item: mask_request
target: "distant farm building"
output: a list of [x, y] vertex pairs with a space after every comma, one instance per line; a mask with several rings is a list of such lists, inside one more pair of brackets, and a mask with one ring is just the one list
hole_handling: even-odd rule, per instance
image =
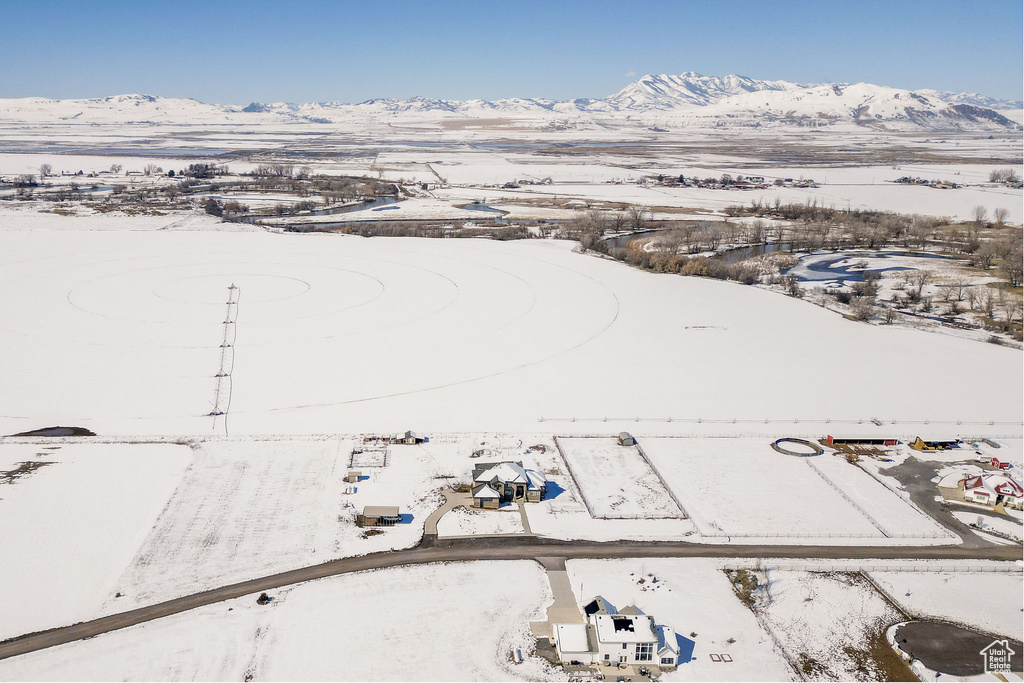
[[411, 444], [417, 444], [427, 442], [428, 439], [413, 431], [409, 430], [404, 433], [404, 435], [398, 437], [396, 441], [400, 443]]
[[919, 435], [914, 441], [908, 444], [912, 449], [924, 452], [928, 452], [948, 450], [958, 448], [961, 442], [959, 438], [948, 438], [936, 440], [923, 440]]
[[588, 665], [599, 664], [608, 666], [633, 665], [675, 668], [680, 661], [689, 661], [694, 641], [678, 637], [671, 627], [656, 624], [654, 618], [632, 605], [617, 611], [599, 595], [584, 608], [587, 623], [555, 624], [553, 630], [554, 643], [559, 661], [566, 664], [578, 663]]
[[899, 441], [895, 438], [885, 437], [847, 436], [838, 436], [828, 435], [826, 438], [826, 443], [831, 446], [837, 446], [850, 445], [893, 446], [898, 445]]
[[357, 470], [349, 470], [344, 480], [347, 483], [355, 483], [359, 481], [361, 477], [361, 472]]
[[393, 526], [399, 523], [401, 519], [398, 506], [366, 506], [361, 514], [358, 515], [356, 522], [358, 526]]
[[472, 490], [473, 508], [495, 509], [506, 503], [531, 502], [540, 502], [546, 493], [547, 482], [544, 476], [538, 472], [524, 467], [521, 462], [504, 461], [492, 463], [481, 463], [476, 465], [473, 472], [473, 485]]
[[1018, 509], [1024, 509], [1024, 488], [1010, 476], [997, 473], [990, 473], [963, 478], [963, 483], [964, 500], [991, 506], [1003, 504], [1007, 507]]
[[624, 432], [620, 432], [617, 438], [619, 445], [626, 446], [632, 446], [636, 445], [635, 439], [628, 432], [622, 431]]

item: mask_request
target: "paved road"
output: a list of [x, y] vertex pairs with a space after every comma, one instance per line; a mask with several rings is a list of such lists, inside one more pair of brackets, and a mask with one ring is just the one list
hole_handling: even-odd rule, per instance
[[0, 643], [0, 659], [14, 656], [90, 637], [219, 602], [310, 580], [365, 570], [449, 561], [506, 560], [541, 560], [549, 566], [552, 558], [618, 558], [651, 557], [858, 559], [967, 559], [1021, 560], [1021, 549], [1017, 546], [992, 546], [981, 548], [954, 546], [909, 547], [905, 546], [857, 547], [693, 544], [682, 542], [619, 542], [563, 541], [545, 538], [516, 536], [480, 539], [439, 539], [426, 535], [420, 546], [415, 548], [342, 559], [233, 584], [110, 616], [22, 636]]

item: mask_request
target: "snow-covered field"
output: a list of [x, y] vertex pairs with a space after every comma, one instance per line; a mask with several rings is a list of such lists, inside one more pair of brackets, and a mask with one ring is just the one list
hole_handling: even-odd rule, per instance
[[[0, 624], [0, 640], [33, 631], [92, 618], [118, 587], [118, 576], [129, 564], [188, 470], [194, 456], [186, 445], [85, 443], [55, 445], [40, 440], [35, 443], [0, 443], [0, 585], [5, 586]], [[20, 469], [24, 474], [8, 474]]]
[[595, 517], [608, 519], [623, 518], [645, 518], [649, 519], [682, 517], [683, 513], [635, 446], [620, 446], [614, 438], [561, 438], [559, 442], [561, 450]]
[[[777, 294], [731, 283], [640, 272], [621, 264], [572, 253], [572, 243], [542, 240], [507, 242], [206, 231], [131, 231], [132, 220], [81, 219], [97, 230], [18, 230], [19, 220], [5, 221], [0, 236], [0, 342], [9, 361], [0, 368], [0, 434], [57, 424], [78, 424], [103, 434], [209, 434], [229, 285], [239, 286], [229, 421], [231, 433], [329, 433], [409, 429], [571, 432], [581, 428], [553, 418], [611, 418], [600, 431], [615, 434], [615, 420], [666, 417], [716, 419], [860, 419], [1019, 422], [1022, 410], [1019, 351], [923, 333], [866, 326]], [[915, 387], [914, 401], [897, 391], [874, 391], [879, 386]], [[670, 433], [695, 429], [686, 422], [656, 424]], [[821, 391], [813, 387], [822, 376], [843, 391]], [[611, 362], [624, 382], [599, 372]]]
[[[714, 536], [829, 536], [884, 537], [872, 521], [813, 469], [806, 458], [779, 454], [772, 449], [768, 439], [643, 439], [643, 446], [649, 458], [675, 492], [702, 534]], [[894, 495], [880, 486], [877, 496]]]
[[[274, 600], [266, 606], [257, 605], [255, 595], [213, 605], [127, 629], [0, 662], [0, 680], [384, 680], [391, 681], [494, 680], [565, 680], [538, 658], [528, 656], [533, 644], [528, 623], [542, 618], [552, 596], [543, 570], [533, 562], [479, 562], [418, 566], [333, 577], [272, 592]], [[522, 664], [511, 663], [509, 654], [518, 648], [526, 658]]]
[[[807, 459], [807, 463], [844, 492], [863, 512], [891, 537], [927, 537], [950, 538], [950, 534], [929, 516], [907, 500], [896, 495], [888, 488], [858, 466], [848, 463], [844, 457], [827, 453], [822, 456]], [[894, 479], [891, 486], [899, 487]]]

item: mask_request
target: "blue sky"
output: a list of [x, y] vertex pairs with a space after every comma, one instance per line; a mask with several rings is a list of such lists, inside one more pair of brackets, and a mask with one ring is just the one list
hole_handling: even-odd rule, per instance
[[761, 0], [646, 2], [496, 1], [352, 2], [304, 1], [200, 2], [0, 0], [0, 97], [91, 97], [134, 92], [242, 105], [250, 101], [361, 101], [376, 97], [498, 98], [516, 96], [564, 99], [607, 96], [643, 74], [693, 71], [710, 75], [737, 73], [755, 78], [811, 82], [868, 82], [911, 89], [926, 88], [974, 92], [1010, 99], [1022, 99], [1022, 4], [1019, 0], [835, 1]]

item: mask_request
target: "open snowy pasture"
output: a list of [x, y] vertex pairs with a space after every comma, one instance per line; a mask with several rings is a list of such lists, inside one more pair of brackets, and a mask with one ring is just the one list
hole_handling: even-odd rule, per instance
[[0, 627], [0, 639], [92, 618], [117, 587], [119, 578], [152, 528], [192, 460], [192, 452], [187, 446], [170, 444], [55, 443], [44, 438], [0, 442], [0, 583], [5, 589]]
[[884, 652], [889, 646], [878, 638], [888, 626], [903, 620], [902, 615], [859, 573], [812, 572], [789, 570], [771, 570], [768, 574], [758, 573], [760, 587], [757, 592], [754, 606], [766, 627], [774, 634], [793, 662], [805, 672], [809, 680], [880, 680], [883, 674], [871, 651], [880, 647]]
[[[458, 563], [389, 569], [334, 577], [274, 591], [269, 605], [258, 606], [254, 595], [198, 609], [101, 636], [0, 662], [0, 678], [7, 680], [247, 680], [383, 680], [391, 681], [496, 680], [564, 680], [564, 676], [536, 657], [529, 657], [533, 642], [528, 623], [540, 619], [552, 598], [545, 574], [535, 562]], [[510, 663], [508, 654], [516, 648], [524, 654], [523, 664]], [[382, 643], [393, 656], [382, 655]], [[436, 627], [442, 617], [444, 628]]]
[[732, 536], [855, 537], [884, 539], [883, 533], [868, 516], [808, 463], [808, 458], [780, 454], [773, 450], [768, 439], [717, 438], [713, 439], [649, 438], [642, 441], [645, 452], [677, 496], [703, 536]]
[[[437, 507], [439, 482], [432, 481], [437, 468], [432, 457], [417, 452], [415, 446], [394, 447], [388, 467], [363, 471], [363, 480], [353, 485], [344, 483], [352, 445], [347, 439], [330, 438], [308, 439], [297, 438], [285, 440], [238, 439], [202, 442], [172, 498], [115, 587], [124, 597], [107, 601], [105, 611], [114, 612], [230, 583], [342, 557], [414, 545], [421, 538], [424, 516]], [[403, 522], [369, 538], [355, 524], [355, 515], [366, 505], [399, 505]]]
[[[827, 452], [823, 456], [806, 459], [806, 463], [823, 477], [842, 490], [864, 515], [868, 516], [888, 537], [913, 538], [943, 538], [949, 541], [953, 536], [928, 515], [908, 500], [900, 496], [863, 469], [846, 461], [845, 457]], [[894, 478], [891, 483], [894, 488], [900, 486]]]
[[[695, 641], [691, 662], [680, 664], [676, 671], [663, 674], [663, 681], [694, 681], [795, 680], [796, 674], [752, 613], [737, 597], [727, 576], [715, 560], [693, 559], [631, 559], [627, 560], [568, 560], [566, 566], [577, 604], [581, 606], [600, 594], [618, 610], [632, 604], [654, 618], [657, 624], [672, 627], [678, 635]], [[714, 661], [712, 655], [731, 655], [732, 662]]]
[[[1021, 355], [1016, 350], [919, 332], [863, 325], [779, 294], [725, 282], [647, 273], [610, 261], [572, 252], [572, 242], [365, 238], [332, 234], [275, 234], [258, 231], [131, 231], [132, 221], [89, 217], [87, 230], [18, 230], [19, 218], [6, 221], [0, 235], [0, 339], [7, 361], [0, 369], [0, 434], [59, 424], [84, 426], [98, 433], [206, 434], [225, 425], [213, 419], [222, 354], [232, 359], [225, 403], [229, 433], [350, 433], [373, 430], [572, 432], [571, 418], [609, 418], [608, 433], [618, 432], [614, 421], [673, 417], [715, 419], [859, 419], [1018, 422], [1024, 407], [1020, 391]], [[912, 402], [900, 392], [873, 390], [882, 386], [916, 387]], [[232, 283], [239, 289], [229, 317], [227, 302]], [[822, 377], [843, 390], [822, 390]], [[659, 421], [657, 429], [685, 429]], [[233, 352], [223, 352], [226, 334]]]
[[870, 577], [896, 600], [899, 605], [913, 615], [953, 621], [998, 635], [1007, 636], [1019, 640], [1024, 636], [1024, 607], [1024, 576], [1019, 572], [964, 572], [947, 571], [923, 572], [872, 571]]
[[598, 518], [608, 519], [625, 518], [645, 518], [649, 519], [683, 517], [684, 515], [655, 473], [643, 458], [636, 446], [620, 446], [614, 438], [560, 438], [557, 443], [593, 515]]

